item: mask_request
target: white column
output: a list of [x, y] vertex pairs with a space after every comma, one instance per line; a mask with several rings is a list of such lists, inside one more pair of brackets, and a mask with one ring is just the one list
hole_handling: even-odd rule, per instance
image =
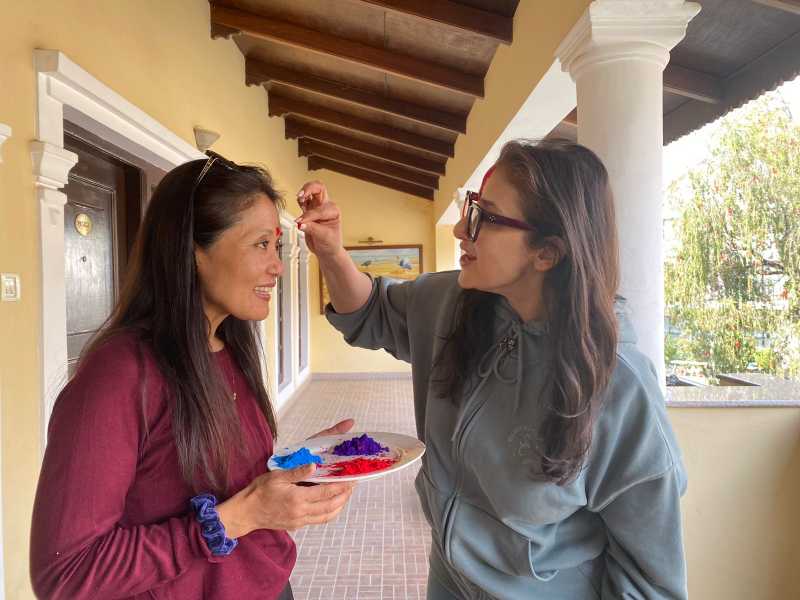
[[41, 330], [43, 367], [42, 374], [43, 408], [42, 415], [42, 452], [46, 442], [47, 426], [55, 399], [67, 380], [67, 331], [65, 270], [64, 209], [68, 197], [61, 190], [68, 182], [68, 173], [78, 160], [78, 156], [62, 147], [36, 140], [30, 143], [36, 192], [39, 204], [42, 262], [42, 317]]
[[698, 4], [681, 0], [597, 0], [592, 3], [556, 52], [564, 70], [569, 72], [577, 85], [578, 141], [598, 154], [608, 169], [614, 196], [620, 243], [621, 277], [620, 293], [627, 298], [640, 349], [653, 361], [664, 385], [664, 311], [662, 225], [663, 71], [669, 60], [669, 51], [685, 36], [687, 24], [701, 10]]

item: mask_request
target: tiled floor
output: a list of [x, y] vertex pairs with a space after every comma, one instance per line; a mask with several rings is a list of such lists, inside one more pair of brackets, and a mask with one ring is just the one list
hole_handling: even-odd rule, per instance
[[[298, 550], [298, 561], [291, 579], [295, 599], [301, 600], [425, 600], [430, 533], [412, 483], [419, 467], [414, 466], [387, 477], [359, 484], [348, 506], [335, 521], [326, 525], [302, 529], [295, 534]], [[279, 423], [279, 445], [301, 440], [347, 417], [356, 419], [355, 430], [389, 431], [415, 435], [411, 379], [380, 379], [376, 380], [313, 380], [282, 417]]]

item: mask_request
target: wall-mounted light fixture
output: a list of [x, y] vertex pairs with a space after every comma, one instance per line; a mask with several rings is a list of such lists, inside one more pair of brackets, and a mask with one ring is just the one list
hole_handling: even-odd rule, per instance
[[197, 147], [201, 152], [205, 152], [207, 150], [220, 138], [220, 134], [218, 132], [198, 127], [194, 127], [194, 133]]

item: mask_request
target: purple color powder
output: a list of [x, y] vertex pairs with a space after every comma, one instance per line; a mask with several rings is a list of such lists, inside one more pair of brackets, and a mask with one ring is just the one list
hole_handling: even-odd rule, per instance
[[375, 440], [366, 434], [362, 435], [343, 442], [334, 447], [332, 454], [340, 456], [371, 455], [380, 454], [389, 450], [389, 448], [382, 446]]
[[283, 469], [292, 469], [312, 463], [320, 465], [323, 464], [323, 460], [318, 456], [311, 453], [308, 448], [303, 447], [298, 450], [288, 455], [274, 457], [275, 463]]

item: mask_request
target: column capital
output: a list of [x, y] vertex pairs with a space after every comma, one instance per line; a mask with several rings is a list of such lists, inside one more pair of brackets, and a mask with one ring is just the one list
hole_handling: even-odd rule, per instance
[[56, 145], [37, 140], [30, 142], [30, 147], [36, 186], [56, 190], [65, 186], [68, 182], [68, 174], [78, 161], [78, 156], [74, 153]]
[[669, 51], [685, 37], [687, 25], [702, 8], [698, 3], [681, 0], [595, 0], [590, 5], [557, 49], [555, 54], [562, 64], [562, 69], [570, 73], [575, 80], [586, 66], [621, 60], [636, 59], [653, 63], [664, 69], [669, 59]]

